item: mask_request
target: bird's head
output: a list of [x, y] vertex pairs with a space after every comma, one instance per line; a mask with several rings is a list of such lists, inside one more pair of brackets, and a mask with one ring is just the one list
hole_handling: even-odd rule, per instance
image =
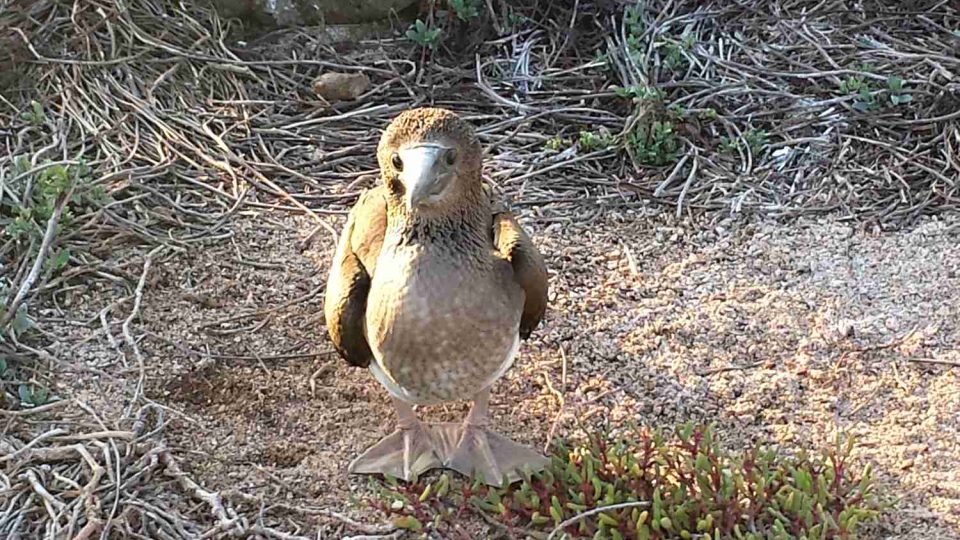
[[439, 108], [419, 108], [403, 112], [392, 121], [381, 138], [377, 153], [383, 179], [396, 203], [407, 215], [442, 216], [477, 198], [481, 192], [481, 147], [471, 126], [451, 111]]

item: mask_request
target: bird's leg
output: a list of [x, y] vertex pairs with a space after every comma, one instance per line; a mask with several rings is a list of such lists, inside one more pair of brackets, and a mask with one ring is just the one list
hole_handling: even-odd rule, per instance
[[483, 481], [490, 485], [500, 485], [505, 476], [509, 483], [518, 480], [523, 469], [527, 468], [532, 472], [541, 470], [549, 460], [533, 449], [518, 444], [488, 429], [489, 421], [489, 389], [485, 389], [475, 396], [473, 405], [462, 427], [462, 434], [456, 449], [445, 465], [465, 475], [481, 477]]
[[397, 429], [354, 460], [349, 467], [349, 473], [366, 474], [379, 474], [388, 475], [407, 481], [431, 469], [442, 467], [442, 459], [437, 453], [430, 433], [417, 418], [411, 405], [394, 397], [393, 402], [398, 416]]

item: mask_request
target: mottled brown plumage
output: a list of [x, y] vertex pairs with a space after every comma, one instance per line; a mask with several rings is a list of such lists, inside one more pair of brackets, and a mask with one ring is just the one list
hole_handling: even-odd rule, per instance
[[359, 367], [367, 367], [373, 358], [364, 333], [364, 322], [371, 277], [375, 270], [386, 227], [386, 203], [384, 186], [363, 193], [351, 211], [339, 241], [331, 269], [325, 295], [325, 315], [328, 332], [337, 351], [350, 364]]
[[[480, 179], [481, 148], [471, 127], [449, 111], [431, 108], [407, 111], [396, 118], [382, 136], [378, 149], [382, 185], [363, 194], [350, 214], [335, 255], [326, 292], [325, 309], [328, 331], [337, 350], [352, 365], [368, 367], [394, 398], [400, 418], [400, 430], [371, 449], [351, 467], [357, 472], [384, 472], [404, 477], [441, 465], [515, 477], [518, 464], [538, 465], [538, 457], [485, 429], [488, 387], [510, 367], [521, 336], [526, 339], [543, 318], [547, 301], [547, 275], [541, 255], [511, 214], [495, 201]], [[474, 398], [476, 406], [464, 428], [456, 428], [456, 447], [451, 446], [451, 426], [429, 430], [417, 422], [408, 405]], [[488, 439], [498, 449], [492, 453], [502, 463], [476, 463], [491, 454]]]
[[495, 212], [493, 219], [493, 225], [495, 237], [494, 243], [499, 253], [511, 262], [514, 278], [525, 291], [525, 301], [519, 331], [521, 338], [527, 339], [543, 318], [547, 306], [548, 284], [546, 268], [541, 255], [525, 232], [510, 213], [506, 211]]

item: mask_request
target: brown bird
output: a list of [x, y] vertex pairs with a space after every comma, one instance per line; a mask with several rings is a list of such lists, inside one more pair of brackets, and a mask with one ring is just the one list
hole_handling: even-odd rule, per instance
[[[404, 111], [387, 127], [377, 148], [382, 184], [362, 194], [351, 211], [334, 256], [326, 290], [325, 310], [328, 332], [339, 354], [353, 366], [367, 367], [390, 394], [398, 416], [398, 429], [351, 462], [349, 472], [388, 475], [407, 480], [432, 468], [447, 467], [466, 475], [478, 475], [491, 484], [516, 480], [524, 466], [537, 471], [547, 462], [542, 455], [488, 429], [488, 402], [491, 385], [512, 366], [522, 336], [525, 340], [542, 319], [547, 304], [547, 275], [542, 256], [511, 214], [492, 200], [492, 193], [481, 181], [481, 147], [471, 126], [452, 112], [437, 107]], [[419, 421], [411, 405], [424, 405], [471, 398], [474, 404], [463, 424], [424, 424]]]

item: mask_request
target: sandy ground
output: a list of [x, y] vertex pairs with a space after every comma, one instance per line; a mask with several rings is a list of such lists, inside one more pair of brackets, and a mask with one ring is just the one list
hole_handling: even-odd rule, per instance
[[[552, 271], [552, 305], [544, 325], [522, 349], [517, 365], [494, 388], [492, 411], [497, 428], [513, 438], [543, 447], [550, 438], [577, 434], [578, 418], [668, 426], [683, 421], [714, 422], [724, 443], [734, 448], [757, 440], [810, 448], [830, 443], [839, 432], [857, 435], [859, 463], [873, 463], [883, 490], [901, 503], [869, 538], [960, 539], [960, 368], [930, 361], [960, 362], [960, 228], [955, 221], [929, 220], [910, 231], [878, 234], [831, 220], [713, 225], [612, 211], [590, 224], [527, 222]], [[368, 482], [345, 474], [349, 460], [392, 429], [393, 417], [384, 392], [366, 371], [349, 368], [333, 354], [323, 326], [322, 295], [334, 239], [324, 231], [305, 249], [301, 241], [315, 227], [308, 219], [277, 215], [243, 216], [231, 225], [232, 236], [153, 265], [136, 331], [147, 362], [145, 394], [183, 415], [169, 414], [165, 437], [188, 471], [210, 488], [236, 488], [273, 499], [338, 509], [374, 524], [379, 518], [359, 504]], [[100, 369], [117, 369], [118, 355], [102, 332], [91, 336], [93, 324], [63, 324], [59, 353]], [[70, 380], [74, 389], [108, 418], [117, 395], [130, 389], [132, 373], [122, 384], [81, 374]], [[99, 287], [61, 299], [70, 320], [90, 320], [122, 293]], [[426, 419], [457, 420], [466, 412], [466, 403], [426, 409]], [[324, 536], [337, 537], [343, 529], [320, 518], [299, 524]], [[108, 315], [115, 333], [129, 308]]]

